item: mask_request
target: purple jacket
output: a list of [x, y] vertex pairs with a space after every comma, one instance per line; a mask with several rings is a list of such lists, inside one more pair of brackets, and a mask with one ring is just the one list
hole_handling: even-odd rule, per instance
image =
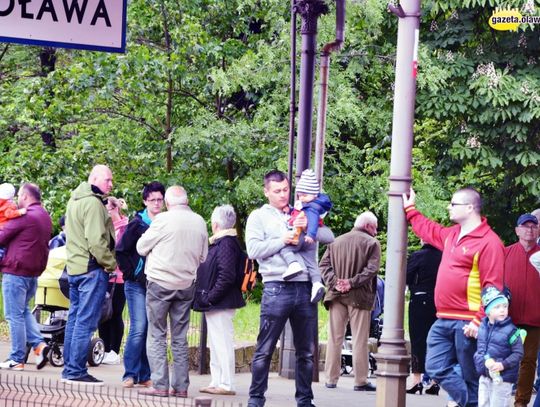
[[45, 209], [38, 203], [34, 203], [27, 207], [27, 213], [19, 218], [13, 219], [6, 223], [0, 231], [0, 246], [7, 249], [6, 253], [3, 259], [0, 263], [0, 272], [27, 277], [38, 277], [44, 270], [46, 266], [48, 255], [48, 242], [51, 237], [52, 227], [51, 218]]

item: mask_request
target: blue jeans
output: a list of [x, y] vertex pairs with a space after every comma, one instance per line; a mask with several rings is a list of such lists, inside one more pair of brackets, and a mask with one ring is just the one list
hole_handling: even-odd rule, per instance
[[26, 349], [27, 342], [34, 348], [44, 341], [38, 327], [36, 319], [32, 314], [29, 308], [29, 301], [34, 297], [37, 287], [37, 277], [26, 277], [3, 273], [2, 284], [3, 301], [5, 318], [8, 323], [11, 342], [11, 352], [8, 359], [21, 363], [25, 363]]
[[124, 362], [125, 372], [123, 376], [123, 380], [131, 378], [137, 383], [144, 382], [150, 379], [151, 373], [146, 351], [146, 342], [148, 325], [145, 300], [146, 300], [146, 288], [143, 284], [133, 281], [125, 281], [124, 286], [125, 296], [127, 301], [130, 319], [130, 325], [124, 351]]
[[[451, 398], [461, 406], [477, 406], [478, 400], [479, 377], [476, 372], [473, 359], [476, 348], [476, 340], [465, 336], [462, 329], [469, 321], [442, 319], [438, 319], [431, 328], [427, 340], [426, 370], [430, 377], [441, 385], [448, 393]], [[461, 366], [461, 375], [455, 368], [456, 363]]]
[[315, 349], [314, 337], [317, 327], [317, 305], [310, 302], [311, 290], [311, 282], [266, 282], [264, 286], [261, 308], [259, 333], [252, 363], [252, 380], [250, 388], [248, 406], [263, 407], [266, 400], [264, 395], [268, 387], [268, 377], [271, 358], [278, 340], [287, 320], [290, 321], [296, 353], [296, 360], [295, 375], [296, 389], [295, 398], [298, 406], [311, 406], [313, 395], [311, 386], [314, 365], [313, 360]]
[[108, 283], [109, 275], [102, 269], [96, 269], [82, 275], [68, 276], [69, 286], [70, 307], [68, 317], [65, 334], [64, 347], [64, 359], [65, 365], [61, 376], [66, 379], [73, 379], [82, 377], [88, 374], [86, 365], [89, 345], [93, 333], [96, 329], [101, 316], [101, 311]]

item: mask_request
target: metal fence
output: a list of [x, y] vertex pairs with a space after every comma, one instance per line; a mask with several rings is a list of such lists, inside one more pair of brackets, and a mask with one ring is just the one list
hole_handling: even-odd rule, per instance
[[103, 386], [73, 385], [62, 383], [56, 380], [0, 373], [0, 406], [7, 407], [47, 407], [51, 406], [66, 407], [118, 407], [122, 406], [145, 407], [168, 407], [172, 406], [207, 407], [242, 407], [242, 403], [228, 402], [221, 400], [213, 400], [209, 397], [183, 398], [171, 397], [167, 398], [147, 396], [141, 396], [131, 390]]

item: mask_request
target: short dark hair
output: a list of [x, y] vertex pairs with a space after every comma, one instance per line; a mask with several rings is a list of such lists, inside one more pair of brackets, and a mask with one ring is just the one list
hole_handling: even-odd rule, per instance
[[281, 171], [277, 170], [272, 170], [265, 174], [264, 179], [264, 187], [268, 187], [269, 183], [272, 182], [281, 182], [288, 179], [285, 173]]
[[41, 193], [40, 189], [36, 184], [30, 183], [26, 183], [22, 184], [20, 189], [24, 191], [36, 202], [41, 202]]
[[151, 193], [154, 192], [160, 192], [164, 198], [165, 194], [165, 188], [163, 184], [157, 181], [152, 181], [144, 186], [142, 194], [143, 200], [146, 201]]
[[458, 193], [462, 193], [467, 196], [469, 202], [468, 203], [472, 204], [475, 210], [475, 212], [479, 214], [481, 211], [483, 204], [482, 198], [480, 193], [475, 189], [471, 187], [464, 187], [455, 192]]

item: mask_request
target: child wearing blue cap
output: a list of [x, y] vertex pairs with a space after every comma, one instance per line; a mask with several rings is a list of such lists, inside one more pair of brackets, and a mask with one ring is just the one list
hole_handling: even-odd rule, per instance
[[495, 287], [486, 287], [482, 292], [482, 302], [486, 315], [479, 326], [477, 348], [474, 359], [477, 372], [480, 376], [479, 381], [478, 407], [497, 407], [509, 405], [512, 389], [512, 384], [517, 381], [520, 361], [523, 356], [523, 337], [525, 331], [518, 329], [512, 322], [508, 315], [509, 297]]

